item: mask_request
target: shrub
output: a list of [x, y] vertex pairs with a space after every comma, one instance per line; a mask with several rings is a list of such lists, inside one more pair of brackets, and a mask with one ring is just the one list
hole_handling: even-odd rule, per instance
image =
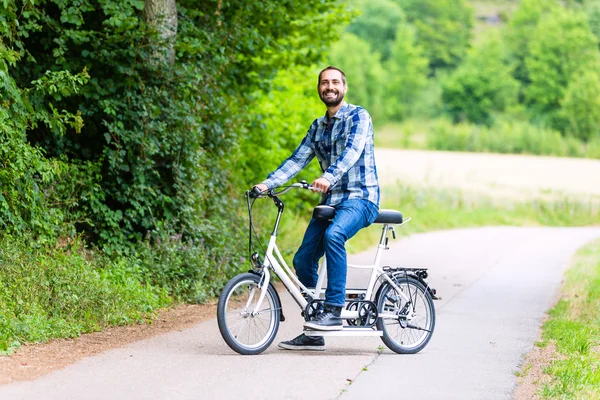
[[85, 249], [81, 240], [77, 239], [62, 245], [38, 244], [32, 235], [13, 236], [5, 234], [0, 239], [0, 308], [2, 312], [0, 319], [0, 352], [6, 352], [24, 342], [39, 342], [58, 337], [73, 337], [85, 332], [99, 330], [107, 326], [124, 324], [136, 321], [143, 321], [150, 316], [152, 311], [169, 303], [165, 292], [150, 285], [143, 285], [127, 270], [131, 265], [126, 261], [114, 262], [98, 254]]

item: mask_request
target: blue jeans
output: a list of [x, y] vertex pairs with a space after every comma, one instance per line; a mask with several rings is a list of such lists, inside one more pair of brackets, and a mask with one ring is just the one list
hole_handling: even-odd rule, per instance
[[371, 224], [376, 218], [378, 214], [378, 206], [368, 200], [352, 199], [335, 206], [336, 212], [334, 218], [331, 222], [312, 218], [305, 233], [302, 243], [293, 260], [293, 264], [300, 282], [310, 288], [316, 287], [318, 276], [318, 261], [325, 253], [327, 261], [327, 287], [325, 295], [325, 305], [340, 307], [345, 306], [345, 291], [347, 271], [347, 261], [345, 243], [361, 229]]

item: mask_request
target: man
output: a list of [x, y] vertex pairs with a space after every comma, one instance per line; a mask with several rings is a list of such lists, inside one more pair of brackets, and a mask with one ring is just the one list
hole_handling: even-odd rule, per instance
[[[327, 113], [313, 122], [307, 134], [292, 155], [287, 159], [261, 183], [255, 186], [262, 192], [280, 186], [292, 178], [316, 156], [324, 173], [311, 184], [316, 190], [329, 194], [326, 203], [336, 209], [335, 218], [330, 222], [313, 219], [309, 223], [301, 245], [292, 262], [299, 279], [306, 287], [316, 287], [318, 275], [318, 261], [325, 253], [327, 260], [327, 285], [323, 311], [312, 320], [305, 323], [304, 328], [315, 330], [341, 330], [343, 326], [340, 315], [345, 303], [345, 291], [347, 268], [345, 243], [361, 229], [371, 224], [378, 215], [380, 193], [374, 155], [374, 138], [371, 117], [365, 109], [343, 102], [347, 89], [345, 74], [338, 68], [330, 66], [320, 71], [317, 88], [320, 97], [327, 107]], [[301, 350], [325, 350], [324, 337], [302, 335], [278, 345], [284, 349]]]

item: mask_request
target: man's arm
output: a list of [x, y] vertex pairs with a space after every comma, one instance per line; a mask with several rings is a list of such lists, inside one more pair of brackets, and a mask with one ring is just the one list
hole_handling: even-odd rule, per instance
[[338, 158], [324, 173], [322, 177], [326, 179], [334, 186], [341, 178], [359, 159], [364, 150], [371, 127], [371, 118], [368, 112], [361, 108], [352, 118], [352, 125], [346, 143], [346, 148]]
[[268, 189], [272, 189], [276, 187], [280, 186], [291, 179], [296, 175], [314, 158], [315, 154], [310, 142], [310, 135], [311, 129], [304, 138], [300, 144], [292, 154], [274, 171], [268, 175], [267, 179], [262, 182]]

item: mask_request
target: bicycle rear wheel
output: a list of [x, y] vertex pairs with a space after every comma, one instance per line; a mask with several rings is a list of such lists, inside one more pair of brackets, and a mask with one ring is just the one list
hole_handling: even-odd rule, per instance
[[261, 353], [269, 347], [276, 335], [279, 327], [281, 305], [272, 285], [267, 286], [265, 297], [261, 305], [261, 309], [254, 315], [252, 315], [262, 292], [259, 286], [260, 276], [250, 273], [246, 273], [237, 276], [230, 280], [223, 290], [218, 300], [217, 317], [219, 329], [223, 338], [230, 348], [242, 355], [253, 355]]
[[[399, 289], [399, 292], [389, 283], [384, 283], [377, 301], [377, 307], [379, 315], [377, 322], [377, 329], [383, 331], [382, 340], [392, 351], [401, 354], [412, 354], [421, 351], [428, 343], [432, 336], [435, 325], [435, 310], [431, 296], [422, 283], [412, 277], [399, 277], [395, 282]], [[405, 297], [401, 296], [400, 291]]]

